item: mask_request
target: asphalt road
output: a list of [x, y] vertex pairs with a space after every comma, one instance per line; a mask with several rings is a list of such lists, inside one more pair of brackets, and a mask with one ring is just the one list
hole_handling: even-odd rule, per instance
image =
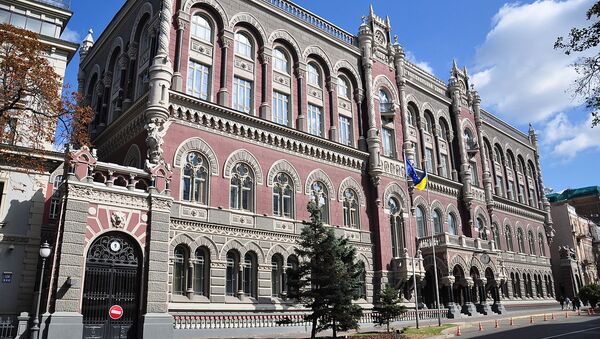
[[503, 338], [526, 339], [544, 339], [563, 338], [567, 339], [592, 338], [600, 338], [600, 316], [572, 316], [569, 318], [559, 317], [555, 320], [550, 320], [544, 321], [538, 317], [534, 319], [534, 324], [530, 324], [529, 319], [520, 318], [513, 321], [513, 326], [509, 326], [508, 320], [503, 320], [499, 322], [500, 327], [496, 330], [494, 322], [488, 322], [482, 323], [484, 330], [479, 332], [478, 323], [471, 323], [469, 328], [461, 328], [463, 338], [493, 338], [498, 339]]

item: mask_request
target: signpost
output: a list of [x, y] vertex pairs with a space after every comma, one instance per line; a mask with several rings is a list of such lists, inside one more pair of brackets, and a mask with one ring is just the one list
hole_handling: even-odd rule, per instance
[[109, 315], [111, 319], [116, 320], [120, 319], [123, 315], [124, 312], [122, 307], [118, 305], [114, 305], [110, 307], [109, 311]]

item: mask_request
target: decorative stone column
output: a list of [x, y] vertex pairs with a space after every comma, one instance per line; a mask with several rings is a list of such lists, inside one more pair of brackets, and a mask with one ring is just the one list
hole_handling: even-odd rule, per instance
[[271, 113], [272, 87], [272, 52], [270, 48], [264, 47], [261, 49], [259, 58], [261, 65], [261, 77], [262, 81], [261, 98], [261, 104], [259, 110], [259, 114], [262, 119], [272, 120]]
[[486, 315], [492, 313], [490, 306], [487, 303], [487, 293], [486, 289], [487, 279], [485, 278], [480, 278], [476, 283], [478, 291], [479, 291], [479, 298], [478, 303], [476, 307], [479, 313]]
[[217, 94], [217, 101], [219, 105], [225, 106], [229, 106], [229, 95], [227, 85], [228, 74], [227, 70], [230, 63], [230, 57], [229, 53], [230, 49], [233, 44], [234, 37], [234, 33], [225, 29], [221, 34], [220, 38], [221, 42], [221, 69], [220, 84], [220, 88]]
[[448, 306], [447, 304], [448, 310], [447, 317], [452, 319], [459, 317], [461, 311], [459, 306], [454, 301], [453, 285], [455, 282], [455, 276], [446, 276], [441, 279], [442, 286], [446, 288], [448, 296]]
[[[468, 207], [473, 199], [471, 187], [472, 180], [470, 172], [470, 166], [465, 144], [463, 132], [461, 130], [456, 133], [458, 143], [460, 158], [460, 177], [463, 184], [463, 198]], [[451, 94], [452, 102], [452, 109], [454, 120], [454, 126], [462, 126], [461, 122], [461, 101], [460, 84], [456, 77], [452, 76], [449, 81], [448, 87]]]
[[337, 108], [338, 104], [337, 91], [337, 84], [338, 78], [333, 76], [329, 76], [327, 80], [326, 86], [329, 97], [329, 134], [329, 139], [333, 141], [339, 141], [338, 138], [337, 126], [338, 122]]
[[363, 133], [363, 118], [364, 114], [363, 110], [364, 92], [362, 89], [357, 88], [354, 92], [354, 100], [357, 107], [357, 113], [356, 118], [358, 125], [358, 149], [365, 151], [367, 150], [367, 146], [365, 137]]
[[295, 75], [297, 79], [297, 89], [298, 111], [298, 115], [296, 125], [297, 129], [301, 131], [306, 131], [307, 128], [306, 123], [306, 117], [304, 113], [307, 109], [307, 97], [306, 72], [306, 64], [299, 62], [296, 66], [294, 70]]
[[190, 14], [180, 9], [177, 11], [176, 20], [177, 27], [176, 34], [176, 40], [174, 62], [174, 72], [172, 80], [172, 89], [178, 91], [182, 91], [183, 87], [183, 78], [181, 72], [181, 57], [183, 45], [183, 38], [185, 30], [190, 20]]
[[471, 299], [472, 297], [471, 291], [475, 283], [471, 277], [466, 277], [465, 280], [465, 295], [466, 301], [464, 305], [462, 305], [462, 309], [461, 312], [468, 315], [473, 315], [477, 313], [477, 310]]

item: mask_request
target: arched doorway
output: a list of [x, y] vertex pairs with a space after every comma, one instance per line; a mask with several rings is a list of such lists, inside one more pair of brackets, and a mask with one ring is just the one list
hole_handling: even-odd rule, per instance
[[[123, 338], [136, 338], [136, 326], [138, 322], [142, 256], [139, 247], [135, 241], [126, 234], [118, 232], [109, 232], [97, 238], [89, 248], [86, 259], [86, 267], [84, 284], [82, 309], [84, 329], [83, 334], [83, 339], [92, 338], [104, 339]], [[121, 318], [114, 320], [109, 315], [109, 309], [116, 304], [123, 309]]]

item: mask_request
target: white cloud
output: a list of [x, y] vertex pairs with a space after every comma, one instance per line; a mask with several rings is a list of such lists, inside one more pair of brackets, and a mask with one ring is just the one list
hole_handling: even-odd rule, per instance
[[569, 1], [543, 0], [528, 4], [505, 4], [493, 18], [491, 31], [487, 34], [485, 42], [477, 49], [474, 66], [476, 73], [471, 77], [482, 97], [482, 104], [509, 121], [520, 123], [544, 121], [555, 114], [580, 105], [580, 101], [574, 100], [568, 90], [577, 76], [571, 65], [579, 55], [566, 56], [561, 50], [554, 50], [553, 46], [558, 36], [565, 36], [573, 26], [586, 26], [585, 13], [595, 0], [573, 0]]
[[61, 35], [61, 39], [72, 42], [77, 43], [79, 43], [81, 41], [79, 33], [77, 31], [73, 30], [68, 27], [66, 27], [62, 33]]
[[542, 145], [549, 147], [553, 156], [566, 160], [572, 159], [581, 152], [588, 149], [593, 149], [600, 150], [600, 131], [596, 128], [590, 128], [592, 119], [591, 113], [588, 118], [574, 124], [565, 113], [560, 113], [550, 120], [549, 120], [541, 134], [541, 139]]
[[433, 69], [429, 64], [428, 62], [422, 61], [417, 60], [415, 56], [411, 51], [407, 51], [406, 53], [406, 57], [409, 61], [425, 71], [433, 75], [434, 73]]

